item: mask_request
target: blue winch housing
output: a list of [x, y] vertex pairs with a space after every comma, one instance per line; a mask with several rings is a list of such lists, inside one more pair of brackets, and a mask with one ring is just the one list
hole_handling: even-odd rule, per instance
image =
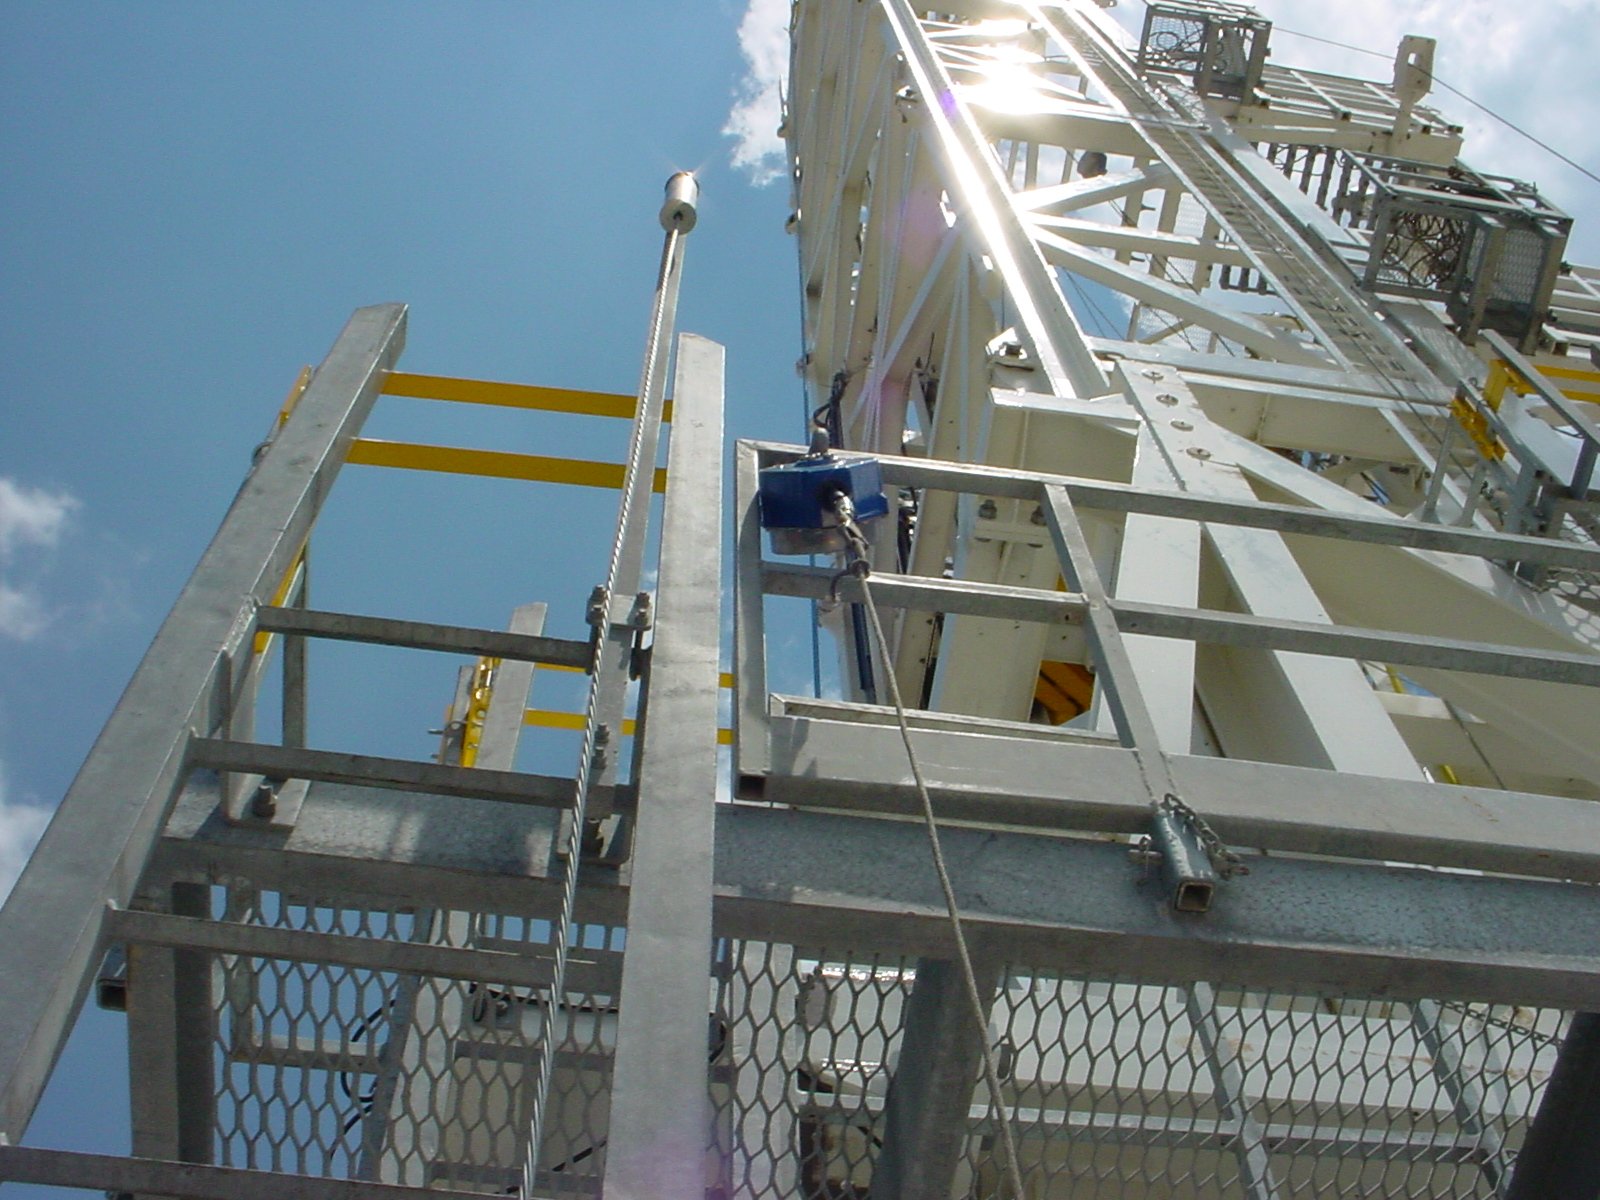
[[832, 510], [832, 497], [841, 492], [851, 499], [857, 521], [862, 523], [888, 514], [880, 464], [873, 457], [845, 458], [827, 453], [807, 456], [793, 462], [763, 469], [759, 475], [760, 523], [771, 534], [774, 552], [782, 554], [825, 553], [844, 548], [845, 541]]

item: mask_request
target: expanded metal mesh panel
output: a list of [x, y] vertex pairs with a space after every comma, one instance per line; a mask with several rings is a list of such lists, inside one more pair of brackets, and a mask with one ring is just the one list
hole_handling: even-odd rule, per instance
[[1204, 60], [1209, 23], [1204, 17], [1158, 9], [1151, 14], [1141, 49], [1141, 68], [1191, 73], [1199, 69]]
[[1482, 221], [1473, 228], [1464, 271], [1463, 295], [1450, 299], [1450, 310], [1459, 320], [1472, 304], [1483, 306], [1483, 326], [1520, 338], [1549, 303], [1547, 269], [1560, 252], [1562, 243], [1552, 237], [1548, 231], [1532, 224], [1509, 224], [1502, 228]]
[[775, 943], [736, 942], [727, 944], [717, 1000], [719, 1017], [727, 1024], [730, 1053], [729, 1085], [713, 1091], [718, 1103], [716, 1145], [726, 1148], [725, 1169], [732, 1194], [757, 1200], [866, 1195], [881, 1138], [882, 1107], [901, 1034], [901, 1005], [916, 974], [910, 961], [901, 958], [808, 951]]
[[[1191, 985], [1164, 987], [1062, 977], [1028, 967], [1012, 967], [988, 1022], [1030, 1199], [1143, 1200], [1158, 1197], [1494, 1197], [1508, 1174], [1557, 1052], [1565, 1018], [1561, 1012], [1432, 1002], [1378, 1001]], [[717, 1089], [720, 1128], [713, 1140], [725, 1164], [729, 1194], [828, 1200], [866, 1195], [883, 1141], [885, 1107], [900, 1054], [904, 1006], [917, 982], [914, 962], [736, 942], [727, 949], [719, 1002], [731, 1049], [726, 1086]], [[975, 1084], [951, 1195], [963, 1200], [1008, 1198], [987, 1090]]]
[[1190, 0], [1180, 3], [1161, 3], [1148, 5], [1137, 58], [1138, 72], [1169, 72], [1189, 77], [1198, 93], [1238, 99], [1249, 95], [1259, 82], [1270, 24], [1247, 6], [1210, 0]]
[[[217, 1161], [223, 1165], [412, 1184], [437, 1184], [499, 1195], [517, 1189], [529, 1122], [542, 999], [535, 991], [498, 984], [273, 958], [219, 956], [214, 973]], [[603, 1168], [622, 931], [587, 925], [575, 933], [565, 999], [556, 1021], [555, 1068], [541, 1158], [540, 1187], [549, 1192], [596, 1193]], [[351, 901], [306, 899], [233, 888], [216, 915], [251, 925], [547, 956], [550, 930], [548, 922], [456, 911], [351, 906]]]

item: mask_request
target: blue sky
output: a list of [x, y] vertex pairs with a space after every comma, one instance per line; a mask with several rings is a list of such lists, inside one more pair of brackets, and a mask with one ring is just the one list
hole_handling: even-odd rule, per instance
[[[408, 370], [624, 391], [634, 389], [660, 237], [654, 214], [670, 171], [696, 167], [703, 181], [701, 227], [690, 240], [680, 325], [728, 344], [735, 427], [763, 435], [792, 434], [798, 424], [798, 324], [784, 188], [755, 189], [730, 169], [724, 125], [742, 68], [735, 4], [693, 4], [8, 5], [0, 19], [0, 211], [0, 476], [9, 482], [13, 533], [0, 550], [9, 603], [0, 617], [0, 793], [8, 806], [51, 803], [60, 794], [219, 518], [299, 365], [319, 359], [354, 306], [396, 299], [411, 304]], [[461, 525], [507, 525], [516, 553], [567, 533], [566, 494], [501, 484], [466, 492], [412, 477], [434, 507], [465, 509], [441, 527], [411, 518], [384, 543], [396, 559], [459, 538]], [[562, 451], [594, 458], [621, 452], [621, 429], [490, 417], [423, 402], [385, 402], [373, 432], [528, 450], [559, 437]], [[399, 608], [501, 625], [509, 599], [478, 562], [479, 583], [424, 597], [396, 562]], [[365, 495], [379, 485], [346, 475]]]
[[[724, 131], [745, 66], [738, 35], [744, 5], [722, 0], [638, 3], [92, 4], [14, 0], [0, 9], [0, 514], [0, 894], [71, 777], [220, 518], [299, 366], [319, 360], [354, 307], [397, 299], [411, 304], [407, 370], [628, 392], [635, 389], [661, 234], [655, 215], [668, 174], [694, 168], [703, 182], [699, 227], [689, 240], [679, 325], [729, 345], [730, 427], [748, 435], [791, 438], [800, 427], [799, 325], [784, 187], [753, 188]], [[349, 469], [338, 486], [312, 560], [317, 604], [500, 628], [517, 602], [552, 600], [551, 632], [582, 636], [582, 600], [601, 575], [613, 494]], [[314, 663], [313, 720], [323, 743], [424, 758], [455, 677], [451, 662], [421, 655], [397, 667], [352, 655]], [[368, 431], [385, 436], [614, 460], [624, 448], [622, 424], [464, 411], [458, 406], [385, 400]], [[91, 1012], [29, 1140], [88, 1148], [125, 1149], [123, 1092], [117, 1019]], [[84, 1077], [99, 1059], [103, 1083], [91, 1089]], [[43, 1192], [7, 1186], [7, 1199]]]
[[[355, 306], [397, 299], [411, 304], [407, 370], [620, 391], [634, 389], [660, 234], [654, 215], [668, 173], [690, 167], [702, 177], [701, 224], [690, 240], [679, 325], [729, 346], [729, 430], [745, 436], [795, 437], [802, 408], [793, 365], [801, 350], [786, 188], [750, 183], [771, 165], [786, 1], [676, 0], [672, 3], [99, 3], [11, 0], [0, 9], [0, 581], [0, 893], [84, 755], [224, 510], [298, 367], [318, 360]], [[339, 483], [313, 566], [316, 604], [498, 627], [523, 599], [552, 599], [551, 631], [579, 635], [582, 599], [603, 568], [601, 542], [569, 540], [575, 526], [603, 538], [613, 498], [505, 483], [398, 477], [353, 467]], [[1600, 146], [1587, 79], [1600, 29], [1596, 0], [1541, 0], [1566, 34], [1486, 1], [1350, 0], [1333, 30], [1321, 0], [1263, 5], [1282, 25], [1389, 49], [1400, 32], [1438, 32], [1441, 72], [1593, 166]], [[441, 659], [405, 664], [375, 689], [356, 654], [314, 665], [313, 717], [329, 745], [422, 757], [454, 675]], [[620, 454], [623, 429], [385, 400], [372, 433], [597, 458]], [[33, 1141], [119, 1149], [123, 1084], [114, 1070], [103, 1093], [71, 1081], [42, 1110]], [[1443, 96], [1434, 100], [1468, 121], [1470, 162], [1547, 181], [1555, 200], [1581, 212], [1595, 188]], [[1275, 60], [1384, 76], [1384, 65], [1283, 37]], [[65, 1077], [117, 1048], [118, 1019], [92, 1013]]]

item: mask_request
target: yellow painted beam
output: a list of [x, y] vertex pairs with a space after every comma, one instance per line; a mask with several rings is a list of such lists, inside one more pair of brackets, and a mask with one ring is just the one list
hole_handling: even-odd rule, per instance
[[1550, 378], [1569, 379], [1600, 384], [1600, 371], [1582, 368], [1574, 368], [1555, 366], [1538, 366], [1538, 372]]
[[[1534, 390], [1533, 385], [1504, 360], [1496, 359], [1489, 364], [1489, 374], [1485, 386], [1485, 398], [1491, 409], [1498, 409], [1507, 385], [1523, 396]], [[1554, 366], [1545, 366], [1538, 369], [1538, 374], [1548, 379], [1570, 380], [1592, 388], [1600, 388], [1600, 372], [1585, 369]], [[1575, 401], [1600, 404], [1600, 393], [1580, 387], [1559, 388], [1566, 397]]]
[[[523, 722], [525, 726], [580, 731], [585, 728], [585, 717], [584, 713], [536, 709], [526, 709]], [[718, 745], [733, 745], [733, 732], [730, 728], [718, 729]], [[636, 730], [636, 722], [632, 719], [625, 719], [623, 723], [623, 736], [632, 736]]]
[[[367, 465], [606, 488], [621, 488], [625, 468], [619, 464], [504, 452], [395, 442], [373, 439], [358, 439], [352, 443], [346, 462]], [[659, 467], [655, 473], [654, 492], [665, 492], [666, 472]]]
[[[560, 664], [541, 663], [536, 665], [541, 669], [577, 673], [586, 673], [585, 668]], [[735, 686], [735, 679], [733, 674], [729, 672], [720, 672], [719, 677], [719, 689], [732, 690]]]
[[280, 428], [286, 423], [304, 392], [308, 386], [313, 376], [313, 368], [309, 365], [302, 368], [280, 408], [276, 427]]
[[[637, 397], [630, 395], [398, 372], [390, 372], [385, 378], [381, 392], [388, 395], [629, 419], [633, 417], [637, 409]], [[669, 400], [664, 407], [663, 421], [671, 421], [671, 404]]]

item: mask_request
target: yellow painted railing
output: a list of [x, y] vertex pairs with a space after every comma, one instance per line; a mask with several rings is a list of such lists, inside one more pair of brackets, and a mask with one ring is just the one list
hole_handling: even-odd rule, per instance
[[[396, 442], [364, 438], [353, 441], [346, 459], [347, 463], [490, 477], [606, 488], [621, 488], [625, 468], [620, 464], [505, 452]], [[665, 491], [666, 473], [663, 467], [655, 471], [653, 490], [658, 493]]]
[[[585, 717], [584, 713], [539, 709], [527, 709], [524, 714], [524, 726], [579, 731], [585, 729]], [[718, 731], [718, 745], [733, 745], [733, 730], [721, 727]], [[632, 736], [636, 730], [636, 722], [631, 718], [623, 720], [623, 736]]]
[[[630, 395], [396, 372], [389, 372], [380, 391], [387, 395], [628, 419], [635, 415], [638, 398]], [[671, 421], [671, 404], [668, 400], [662, 420]]]

